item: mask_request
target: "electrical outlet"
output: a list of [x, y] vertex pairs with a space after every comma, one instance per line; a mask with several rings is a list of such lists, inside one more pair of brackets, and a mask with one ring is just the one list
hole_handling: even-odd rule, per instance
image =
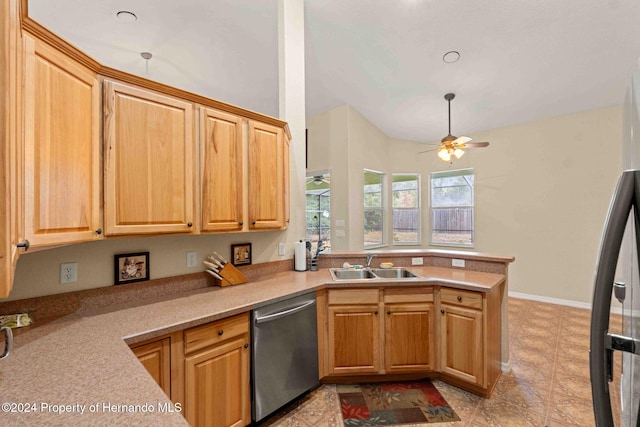
[[465, 260], [463, 259], [453, 259], [452, 257], [452, 266], [455, 267], [459, 267], [464, 268], [465, 266]]
[[413, 257], [411, 260], [412, 265], [423, 265], [424, 263], [423, 258], [421, 257]]
[[189, 252], [187, 252], [186, 257], [186, 266], [189, 267], [196, 267], [197, 259], [197, 252], [193, 251]]
[[60, 284], [74, 283], [78, 282], [77, 281], [77, 263], [62, 263], [60, 269]]
[[284, 256], [285, 254], [285, 243], [279, 243], [278, 248], [278, 255], [280, 256]]

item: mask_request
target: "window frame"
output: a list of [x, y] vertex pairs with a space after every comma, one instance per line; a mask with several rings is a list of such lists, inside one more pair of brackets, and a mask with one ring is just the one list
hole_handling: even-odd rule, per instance
[[[391, 173], [391, 244], [394, 246], [414, 246], [422, 244], [422, 233], [421, 214], [420, 214], [422, 207], [421, 198], [421, 175], [418, 173]], [[396, 208], [393, 203], [394, 199], [393, 195], [395, 191], [404, 191], [402, 190], [394, 190], [393, 186], [396, 176], [415, 176], [417, 184], [416, 192], [417, 194], [417, 206], [414, 208]], [[395, 221], [395, 213], [396, 209], [401, 210], [415, 210], [417, 219], [417, 231], [416, 229], [417, 236], [415, 242], [405, 241], [395, 241], [394, 233], [395, 229], [394, 225]]]
[[[386, 200], [385, 189], [385, 184], [386, 174], [383, 172], [365, 168], [363, 171], [363, 197], [362, 201], [363, 213], [363, 249], [373, 249], [388, 246], [386, 245], [385, 230], [385, 204]], [[364, 239], [365, 233], [364, 225], [366, 224], [365, 217], [367, 211], [375, 211], [380, 211], [381, 219], [381, 241], [378, 243], [366, 244]], [[373, 208], [365, 206], [364, 198], [365, 194], [364, 188], [366, 184], [365, 175], [367, 173], [372, 173], [380, 175], [380, 207]]]
[[[323, 244], [328, 246], [330, 249], [333, 229], [331, 222], [331, 170], [324, 170], [311, 173], [307, 173], [305, 180], [305, 241], [313, 241], [313, 238], [309, 234], [309, 228], [307, 227], [308, 221], [308, 215], [311, 211], [318, 215], [319, 231], [318, 239], [319, 241], [323, 234], [323, 229], [329, 237], [329, 240], [323, 240]], [[308, 188], [307, 189], [309, 182], [319, 176], [323, 178], [329, 180], [329, 188], [325, 190], [322, 194], [313, 194], [314, 197], [318, 197], [319, 205], [318, 210], [308, 210], [307, 197], [310, 196]], [[322, 205], [321, 200], [322, 196], [328, 199], [329, 208], [327, 211], [329, 215], [328, 217], [328, 226], [323, 226], [320, 217], [323, 214], [324, 210], [320, 209]]]
[[[461, 169], [433, 172], [430, 173], [429, 184], [429, 220], [430, 246], [436, 246], [454, 247], [465, 248], [475, 248], [475, 172], [473, 168], [464, 168], [466, 169]], [[471, 208], [471, 243], [458, 243], [434, 242], [434, 225], [433, 221], [434, 215], [434, 210], [447, 209], [453, 208]], [[471, 205], [458, 205], [445, 207], [441, 206], [434, 208], [433, 205], [433, 179], [436, 178], [455, 177], [453, 176], [473, 176], [473, 183], [471, 196]]]

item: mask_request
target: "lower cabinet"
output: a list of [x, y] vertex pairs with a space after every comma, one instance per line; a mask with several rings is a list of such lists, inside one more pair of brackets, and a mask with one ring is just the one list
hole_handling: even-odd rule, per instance
[[370, 289], [330, 289], [319, 293], [319, 337], [320, 377], [329, 382], [343, 376], [382, 381], [388, 375], [400, 375], [404, 378], [432, 377], [438, 378], [485, 397], [489, 397], [501, 373], [501, 318], [502, 286], [498, 286], [488, 292], [480, 292], [439, 287], [398, 287], [393, 284]]
[[433, 313], [433, 291], [429, 288], [395, 288], [382, 290], [374, 289], [358, 289], [328, 290], [327, 326], [328, 375], [345, 375], [428, 372], [434, 369], [434, 352], [432, 343], [434, 330]]
[[461, 307], [445, 304], [441, 304], [441, 311], [442, 316], [441, 325], [441, 372], [458, 378], [469, 383], [483, 385], [483, 375], [482, 310]]
[[133, 352], [152, 377], [170, 398], [171, 396], [171, 337], [165, 337], [153, 341], [135, 345], [131, 347]]
[[412, 373], [429, 372], [435, 370], [434, 333], [434, 302], [433, 288], [385, 288], [383, 292], [385, 336], [384, 355], [385, 373]]
[[174, 403], [182, 403], [183, 414], [191, 426], [237, 427], [251, 424], [250, 381], [250, 354], [249, 313], [244, 313], [239, 315], [217, 321], [132, 346], [132, 350], [151, 375]]

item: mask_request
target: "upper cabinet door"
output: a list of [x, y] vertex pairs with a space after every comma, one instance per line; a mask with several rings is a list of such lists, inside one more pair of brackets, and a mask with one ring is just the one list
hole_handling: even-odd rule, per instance
[[243, 142], [242, 119], [237, 116], [204, 107], [200, 108], [200, 156], [201, 198], [201, 227], [202, 231], [241, 231], [243, 226]]
[[194, 233], [194, 182], [195, 174], [194, 159], [193, 104], [185, 101], [111, 81], [104, 80], [104, 111], [105, 213], [105, 227], [107, 235], [171, 233]]
[[[285, 161], [284, 150], [286, 145], [284, 139], [284, 132], [282, 128], [251, 121], [249, 125], [249, 166], [248, 170], [249, 192], [249, 228], [254, 230], [261, 229], [282, 229], [286, 227], [284, 195], [285, 191]], [[288, 180], [289, 171], [287, 170], [286, 175]]]
[[45, 43], [25, 35], [24, 133], [24, 222], [25, 236], [32, 246], [43, 246], [92, 240], [101, 238], [100, 221], [99, 85], [96, 74]]

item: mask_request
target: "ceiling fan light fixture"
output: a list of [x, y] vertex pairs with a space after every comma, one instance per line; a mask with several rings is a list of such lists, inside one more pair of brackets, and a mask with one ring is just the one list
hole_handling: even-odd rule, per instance
[[453, 153], [458, 160], [460, 158], [464, 155], [465, 151], [459, 148], [455, 148], [454, 152]]
[[449, 151], [446, 147], [443, 147], [439, 149], [437, 154], [440, 159], [446, 162], [449, 162], [451, 159], [451, 155]]

